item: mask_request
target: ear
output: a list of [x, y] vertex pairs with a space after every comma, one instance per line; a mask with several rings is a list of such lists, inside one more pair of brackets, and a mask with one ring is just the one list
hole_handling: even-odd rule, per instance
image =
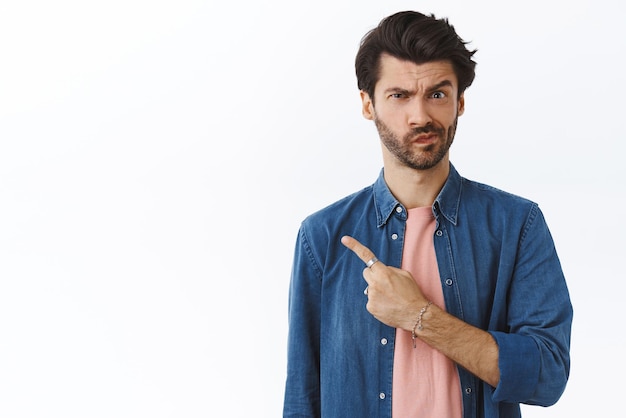
[[460, 96], [458, 103], [457, 116], [461, 116], [464, 112], [464, 94], [463, 92]]
[[369, 94], [362, 90], [360, 91], [360, 95], [362, 102], [362, 113], [365, 118], [369, 120], [373, 120], [374, 118], [374, 108], [373, 103], [369, 95]]

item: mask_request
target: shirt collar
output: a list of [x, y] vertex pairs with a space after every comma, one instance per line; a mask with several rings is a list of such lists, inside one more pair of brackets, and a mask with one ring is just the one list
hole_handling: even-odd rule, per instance
[[436, 199], [433, 205], [433, 212], [436, 216], [440, 213], [450, 222], [454, 225], [457, 225], [458, 213], [460, 203], [463, 180], [452, 164], [450, 162], [450, 169], [448, 177], [442, 189]]
[[[450, 165], [450, 171], [447, 179], [442, 189], [436, 199], [432, 207], [433, 213], [436, 217], [440, 214], [456, 226], [462, 186], [462, 178], [451, 163]], [[389, 189], [384, 179], [384, 167], [380, 172], [379, 176], [373, 186], [374, 202], [376, 208], [377, 220], [377, 227], [383, 226], [398, 207], [402, 207], [401, 203], [395, 198]], [[406, 217], [406, 210], [403, 210], [401, 215]]]
[[377, 227], [382, 227], [389, 219], [395, 209], [396, 208], [401, 206], [400, 202], [395, 198], [389, 189], [384, 179], [384, 167], [380, 172], [379, 176], [373, 186], [373, 195], [377, 218]]

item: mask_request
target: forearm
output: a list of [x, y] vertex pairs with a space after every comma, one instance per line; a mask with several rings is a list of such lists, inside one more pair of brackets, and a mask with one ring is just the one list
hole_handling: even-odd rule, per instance
[[[449, 314], [435, 305], [431, 305], [423, 314], [421, 323], [422, 329], [415, 329], [415, 335], [429, 345], [442, 353], [456, 363], [495, 388], [499, 381], [498, 346], [493, 337], [487, 332], [471, 325]], [[417, 317], [419, 310], [415, 310], [413, 317], [413, 325]]]

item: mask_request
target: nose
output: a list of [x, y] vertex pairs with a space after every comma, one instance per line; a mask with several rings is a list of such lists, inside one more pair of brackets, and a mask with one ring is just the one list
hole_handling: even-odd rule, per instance
[[414, 97], [409, 106], [408, 113], [408, 124], [412, 127], [416, 127], [425, 126], [433, 122], [432, 118], [429, 111], [428, 105], [422, 100]]

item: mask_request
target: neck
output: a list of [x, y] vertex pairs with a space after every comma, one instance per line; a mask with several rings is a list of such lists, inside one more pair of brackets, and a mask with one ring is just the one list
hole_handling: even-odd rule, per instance
[[397, 200], [408, 209], [419, 207], [433, 206], [432, 205], [444, 185], [449, 173], [449, 158], [446, 156], [433, 168], [426, 170], [416, 170], [408, 167], [391, 164], [385, 164], [384, 169], [384, 177], [388, 187]]

